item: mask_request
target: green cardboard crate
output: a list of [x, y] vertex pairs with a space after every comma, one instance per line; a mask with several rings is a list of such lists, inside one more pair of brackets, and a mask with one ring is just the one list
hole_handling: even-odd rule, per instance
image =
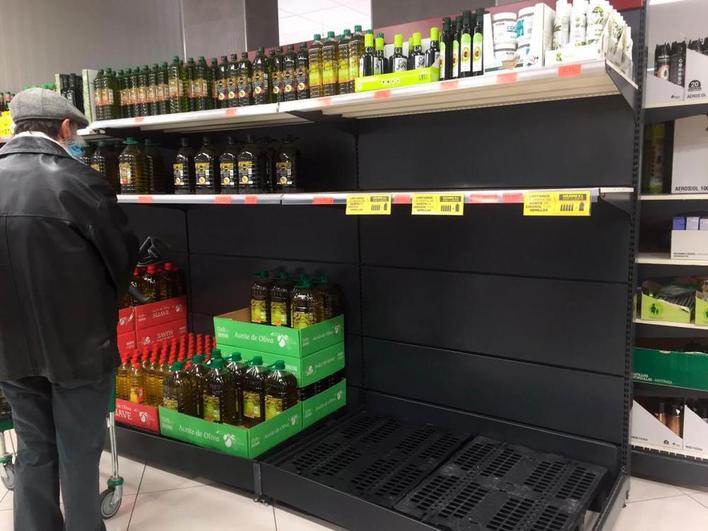
[[683, 306], [671, 303], [645, 294], [641, 294], [641, 319], [645, 320], [649, 320], [670, 322], [687, 323], [691, 323], [691, 309]]
[[355, 92], [361, 92], [382, 89], [389, 89], [433, 82], [440, 80], [439, 68], [435, 67], [430, 67], [398, 72], [355, 78]]
[[345, 406], [347, 402], [346, 395], [346, 378], [342, 381], [322, 392], [302, 402], [303, 412], [303, 428], [307, 428], [316, 422]]
[[180, 413], [164, 407], [159, 407], [160, 433], [164, 436], [179, 440], [239, 457], [248, 458], [256, 457], [294, 435], [302, 430], [302, 404], [299, 403], [281, 414], [250, 429], [226, 424], [215, 423]]
[[644, 382], [683, 388], [708, 391], [708, 354], [700, 352], [687, 352], [660, 350], [637, 347], [634, 350], [634, 362], [633, 377], [635, 381]]
[[344, 317], [341, 315], [303, 329], [297, 329], [250, 323], [250, 308], [245, 308], [240, 310], [214, 317], [215, 335], [219, 344], [294, 357], [303, 357], [340, 342], [344, 341]]
[[344, 342], [340, 342], [301, 358], [242, 348], [221, 344], [217, 345], [225, 357], [234, 352], [240, 352], [243, 360], [248, 362], [255, 356], [261, 356], [265, 365], [269, 365], [281, 360], [285, 362], [285, 370], [295, 375], [299, 387], [304, 387], [311, 384], [344, 368], [345, 362]]

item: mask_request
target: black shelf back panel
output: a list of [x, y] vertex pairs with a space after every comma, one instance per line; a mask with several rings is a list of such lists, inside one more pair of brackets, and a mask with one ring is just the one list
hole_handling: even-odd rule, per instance
[[[139, 233], [156, 234], [171, 242], [189, 271], [191, 324], [196, 332], [213, 332], [211, 316], [248, 305], [252, 274], [263, 268], [326, 274], [343, 287], [346, 299], [347, 363], [351, 397], [362, 395], [370, 409], [396, 409], [411, 419], [436, 424], [436, 411], [460, 424], [457, 428], [486, 435], [507, 434], [514, 443], [545, 451], [554, 451], [607, 467], [614, 478], [621, 464], [616, 450], [623, 445], [627, 315], [631, 217], [603, 202], [594, 204], [592, 218], [524, 219], [521, 205], [467, 205], [464, 218], [412, 218], [408, 206], [396, 206], [391, 218], [347, 218], [342, 206], [124, 206]], [[308, 168], [318, 178], [308, 185], [311, 190], [363, 189], [522, 188], [632, 185], [633, 116], [620, 96], [358, 121], [359, 133], [355, 136], [326, 125], [274, 129], [273, 137], [290, 132], [306, 140]]]

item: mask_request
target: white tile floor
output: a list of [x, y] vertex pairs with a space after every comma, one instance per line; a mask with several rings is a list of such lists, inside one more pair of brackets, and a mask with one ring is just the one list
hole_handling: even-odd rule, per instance
[[[194, 530], [303, 531], [325, 531], [339, 528], [283, 508], [256, 503], [247, 495], [153, 468], [121, 457], [120, 463], [121, 473], [125, 480], [125, 493], [119, 513], [107, 522], [107, 531], [154, 531], [168, 529], [172, 531]], [[708, 488], [704, 491], [688, 489], [632, 478], [630, 498], [613, 531], [708, 531]], [[0, 485], [0, 531], [12, 531], [12, 506], [13, 494]], [[102, 487], [110, 472], [110, 454], [104, 453], [101, 463]]]

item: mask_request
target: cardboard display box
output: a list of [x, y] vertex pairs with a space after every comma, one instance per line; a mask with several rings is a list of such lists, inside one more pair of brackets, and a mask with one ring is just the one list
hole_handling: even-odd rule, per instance
[[248, 361], [257, 356], [262, 356], [264, 365], [269, 365], [281, 360], [285, 363], [285, 369], [296, 377], [299, 387], [305, 387], [341, 370], [345, 367], [345, 358], [344, 343], [340, 342], [304, 357], [295, 357], [282, 355], [219, 344], [216, 346], [221, 350], [223, 357], [236, 352], [241, 353], [242, 360]]
[[677, 435], [642, 406], [637, 401], [633, 401], [631, 413], [631, 438], [632, 444], [639, 444], [639, 445], [662, 450], [683, 450], [683, 439]]
[[156, 326], [186, 318], [187, 306], [186, 297], [182, 296], [161, 301], [142, 305], [134, 307], [135, 317], [135, 324], [136, 330], [151, 328]]
[[644, 294], [641, 294], [641, 311], [640, 315], [641, 319], [646, 320], [685, 323], [691, 323], [691, 309], [687, 307], [678, 305], [673, 303]]
[[118, 314], [118, 318], [117, 333], [119, 335], [126, 333], [135, 331], [135, 309], [133, 306], [128, 308], [124, 308], [119, 310]]
[[303, 428], [307, 428], [323, 418], [346, 406], [346, 378], [342, 381], [309, 399], [302, 401], [303, 413]]
[[179, 440], [239, 457], [248, 458], [253, 458], [258, 456], [296, 434], [302, 430], [302, 402], [298, 404], [273, 418], [252, 428], [248, 428], [219, 423], [213, 423], [205, 420], [180, 413], [164, 407], [159, 407], [160, 433], [164, 436]]
[[[674, 131], [672, 173], [672, 193], [678, 194], [683, 193], [703, 193], [708, 192], [708, 116], [701, 115], [674, 121]], [[708, 57], [704, 58], [708, 61]]]
[[136, 333], [131, 331], [126, 333], [120, 334], [117, 337], [117, 346], [120, 353], [133, 350], [137, 348]]
[[159, 433], [159, 427], [158, 408], [156, 407], [135, 403], [117, 398], [116, 403], [115, 416], [116, 422], [122, 424], [153, 433]]
[[708, 260], [708, 230], [676, 230], [671, 232], [671, 259], [678, 259], [703, 260]]
[[701, 352], [685, 352], [635, 347], [634, 355], [633, 377], [635, 381], [646, 382], [674, 387], [708, 391], [708, 354]]
[[250, 323], [250, 308], [243, 308], [214, 318], [215, 335], [219, 344], [257, 351], [292, 357], [303, 357], [343, 341], [344, 337], [344, 317], [341, 315], [303, 329], [297, 329]]
[[152, 344], [177, 338], [187, 333], [187, 324], [186, 315], [177, 320], [162, 324], [149, 328], [138, 330], [135, 335], [136, 337], [137, 348], [141, 348]]

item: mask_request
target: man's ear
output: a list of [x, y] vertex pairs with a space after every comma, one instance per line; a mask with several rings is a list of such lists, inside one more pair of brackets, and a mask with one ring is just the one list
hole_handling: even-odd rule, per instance
[[66, 118], [61, 123], [57, 140], [60, 142], [68, 140], [73, 137], [74, 133], [72, 129], [72, 124], [70, 119]]

